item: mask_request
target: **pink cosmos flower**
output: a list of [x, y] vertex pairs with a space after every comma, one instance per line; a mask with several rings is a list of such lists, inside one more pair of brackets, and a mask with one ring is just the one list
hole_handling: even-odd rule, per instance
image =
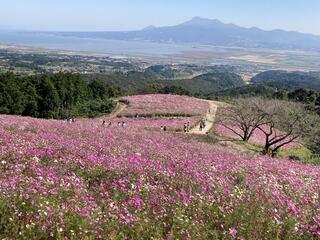
[[237, 231], [234, 227], [229, 229], [230, 233], [233, 237], [236, 237], [237, 233]]

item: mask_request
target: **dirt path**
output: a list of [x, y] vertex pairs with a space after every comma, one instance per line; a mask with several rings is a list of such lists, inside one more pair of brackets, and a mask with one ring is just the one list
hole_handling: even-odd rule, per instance
[[197, 134], [201, 135], [205, 134], [211, 130], [214, 124], [216, 114], [218, 106], [218, 105], [216, 102], [212, 101], [207, 101], [209, 104], [209, 110], [206, 115], [205, 120], [206, 118], [205, 125], [206, 125], [204, 129], [200, 130], [200, 123], [192, 129], [191, 129], [189, 133], [192, 134]]
[[117, 102], [117, 105], [113, 112], [109, 115], [112, 117], [117, 117], [117, 115], [121, 113], [121, 112], [127, 108], [127, 105], [123, 103]]

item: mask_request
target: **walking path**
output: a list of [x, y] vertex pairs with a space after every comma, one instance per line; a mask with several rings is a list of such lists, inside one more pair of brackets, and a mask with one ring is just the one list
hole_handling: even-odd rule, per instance
[[205, 134], [211, 130], [214, 125], [216, 113], [217, 111], [218, 105], [216, 102], [212, 101], [207, 101], [209, 104], [209, 111], [206, 115], [205, 120], [205, 127], [201, 132], [200, 127], [200, 123], [192, 129], [191, 129], [189, 133], [194, 134], [204, 135]]
[[118, 101], [117, 104], [116, 108], [114, 110], [110, 115], [112, 117], [117, 117], [118, 115], [119, 114], [128, 107], [127, 106], [127, 105]]

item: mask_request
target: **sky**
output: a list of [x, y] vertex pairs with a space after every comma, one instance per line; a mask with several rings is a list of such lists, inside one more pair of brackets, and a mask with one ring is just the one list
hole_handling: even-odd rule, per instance
[[149, 25], [162, 26], [166, 26], [175, 25], [191, 19], [196, 16], [213, 19], [218, 19], [226, 23], [232, 23], [246, 27], [258, 27], [267, 30], [279, 29], [292, 30], [320, 35], [320, 0], [0, 0], [0, 28], [32, 30], [86, 31], [98, 31], [131, 30], [141, 29]]

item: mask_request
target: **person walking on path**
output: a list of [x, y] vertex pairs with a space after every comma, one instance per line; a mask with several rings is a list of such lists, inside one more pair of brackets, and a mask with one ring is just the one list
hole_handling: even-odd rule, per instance
[[201, 135], [209, 133], [212, 128], [214, 127], [215, 117], [218, 106], [216, 102], [210, 101], [209, 100], [210, 108], [205, 116], [202, 117], [196, 126], [197, 127], [192, 127], [192, 129], [190, 129], [190, 133], [194, 134], [198, 134]]
[[200, 131], [202, 131], [205, 127], [205, 121], [203, 120], [201, 120], [200, 125]]

